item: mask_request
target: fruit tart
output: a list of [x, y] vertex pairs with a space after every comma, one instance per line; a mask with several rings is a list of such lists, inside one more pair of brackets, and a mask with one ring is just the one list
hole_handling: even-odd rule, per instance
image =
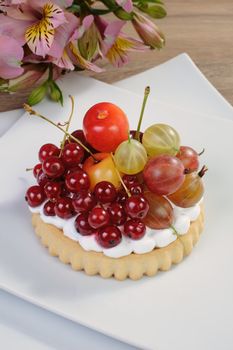
[[[176, 264], [182, 261], [184, 256], [189, 254], [198, 240], [203, 228], [204, 218], [202, 199], [204, 191], [202, 178], [208, 168], [204, 166], [199, 170], [199, 155], [192, 147], [180, 145], [180, 136], [172, 126], [160, 123], [151, 125], [142, 133], [141, 126], [146, 103], [150, 88], [146, 87], [145, 93], [137, 130], [130, 130], [129, 123], [126, 114], [117, 106], [108, 102], [97, 103], [88, 110], [83, 119], [83, 128], [70, 133], [69, 127], [73, 112], [64, 127], [41, 115], [25, 104], [25, 109], [32, 115], [37, 116], [52, 124], [64, 134], [60, 146], [48, 143], [41, 146], [38, 153], [39, 163], [34, 166], [33, 173], [37, 184], [27, 189], [25, 198], [32, 215], [32, 224], [43, 245], [47, 247], [51, 255], [56, 256], [65, 264], [70, 264], [74, 270], [83, 270], [89, 275], [99, 274], [105, 278], [113, 277], [119, 280], [129, 279], [138, 280], [144, 275], [153, 276], [160, 270], [169, 270], [172, 264]], [[75, 102], [71, 96], [72, 108]]]

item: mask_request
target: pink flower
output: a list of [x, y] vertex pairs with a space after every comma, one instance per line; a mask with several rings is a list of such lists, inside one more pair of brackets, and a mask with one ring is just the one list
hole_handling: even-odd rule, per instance
[[8, 36], [4, 35], [0, 35], [0, 48], [1, 46], [0, 55], [0, 77], [4, 79], [11, 79], [16, 77], [22, 74], [24, 70], [20, 67], [22, 58], [24, 54], [23, 49], [19, 43], [14, 39]]
[[136, 31], [145, 44], [150, 46], [152, 48], [156, 48], [160, 49], [164, 46], [165, 42], [165, 38], [163, 34], [155, 24], [144, 16], [143, 15], [136, 13], [138, 14], [135, 14], [133, 19], [132, 22]]
[[[63, 9], [54, 3], [43, 0], [31, 0], [22, 2], [18, 5], [9, 7], [6, 5], [1, 5], [1, 9], [5, 9], [6, 15], [0, 14], [0, 33], [10, 35], [23, 44], [26, 42], [31, 51], [35, 54], [44, 57], [48, 54], [54, 42], [56, 34], [61, 26], [68, 23], [66, 15]], [[63, 32], [70, 31], [70, 26], [63, 26]], [[72, 3], [69, 1], [55, 1], [66, 5]], [[71, 16], [77, 23], [76, 17], [72, 14], [68, 14], [70, 20]]]
[[114, 65], [117, 67], [120, 67], [125, 64], [129, 62], [128, 56], [129, 51], [145, 51], [149, 48], [140, 41], [127, 36], [120, 31], [126, 22], [118, 20], [110, 23], [107, 22], [101, 18], [97, 18], [96, 22], [101, 34], [102, 39], [100, 43], [101, 51], [104, 56]]

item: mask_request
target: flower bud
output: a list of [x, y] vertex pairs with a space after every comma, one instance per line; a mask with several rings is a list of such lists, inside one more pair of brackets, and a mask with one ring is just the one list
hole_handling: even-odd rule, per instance
[[47, 90], [47, 84], [42, 84], [44, 85], [39, 86], [33, 90], [28, 98], [28, 104], [32, 106], [39, 103], [45, 97]]
[[98, 48], [98, 33], [96, 27], [94, 23], [91, 24], [91, 25], [86, 31], [83, 35], [78, 41], [78, 46], [80, 53], [85, 59], [90, 60], [93, 58]]
[[165, 42], [165, 38], [163, 34], [157, 26], [151, 21], [141, 14], [135, 13], [134, 17], [132, 21], [133, 24], [135, 29], [140, 37], [144, 42], [145, 44], [150, 46], [152, 48], [156, 48], [160, 49], [164, 46]]
[[52, 100], [56, 102], [60, 102], [62, 106], [63, 104], [63, 97], [62, 92], [57, 84], [53, 81], [51, 81], [50, 84], [50, 95], [49, 95]]

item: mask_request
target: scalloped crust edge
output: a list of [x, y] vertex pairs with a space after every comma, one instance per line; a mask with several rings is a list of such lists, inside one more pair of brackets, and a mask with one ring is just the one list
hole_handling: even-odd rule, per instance
[[169, 270], [172, 264], [177, 264], [181, 262], [185, 256], [189, 255], [197, 242], [203, 229], [204, 223], [204, 212], [202, 205], [199, 217], [195, 221], [191, 223], [189, 231], [185, 235], [179, 236], [177, 240], [163, 248], [157, 248], [148, 253], [142, 254], [131, 254], [127, 256], [119, 258], [111, 258], [106, 256], [102, 253], [91, 251], [86, 251], [76, 242], [65, 236], [61, 230], [54, 226], [43, 222], [38, 214], [32, 214], [32, 224], [36, 233], [40, 238], [43, 245], [48, 248], [50, 255], [56, 256], [65, 264], [71, 264], [72, 270], [84, 270], [87, 275], [94, 275], [99, 274], [104, 278], [114, 277], [116, 279], [121, 281], [126, 279], [127, 277], [133, 280], [139, 280], [143, 275], [154, 276], [159, 270], [164, 271]]

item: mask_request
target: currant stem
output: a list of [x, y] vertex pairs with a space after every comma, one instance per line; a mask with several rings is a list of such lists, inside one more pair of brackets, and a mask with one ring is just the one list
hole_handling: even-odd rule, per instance
[[150, 87], [148, 86], [145, 88], [143, 101], [140, 115], [138, 124], [137, 129], [135, 136], [135, 139], [139, 141], [140, 141], [140, 133], [142, 121], [143, 117], [146, 104], [150, 91]]
[[[71, 111], [68, 121], [66, 125], [65, 131], [68, 132], [70, 125], [73, 115], [74, 111], [74, 100], [73, 96], [69, 95], [69, 97], [71, 100]], [[61, 143], [61, 148], [59, 156], [60, 157], [62, 153], [67, 137], [67, 136], [65, 133], [63, 139]]]
[[67, 136], [71, 139], [73, 140], [82, 146], [92, 157], [95, 161], [96, 162], [98, 162], [99, 161], [95, 158], [93, 153], [78, 139], [69, 133], [67, 132], [61, 127], [51, 120], [44, 116], [38, 113], [34, 110], [32, 109], [30, 105], [26, 104], [23, 105], [23, 106], [26, 112], [27, 111], [30, 115], [34, 115], [37, 116], [42, 119], [51, 124], [57, 128], [61, 131]]
[[25, 170], [28, 172], [29, 171], [33, 171], [33, 168], [26, 168]]
[[119, 171], [116, 166], [114, 156], [111, 152], [111, 156], [115, 167], [115, 170], [120, 181], [128, 196], [129, 197], [131, 197], [131, 193], [130, 192], [126, 186], [123, 180], [122, 179], [122, 178]]
[[173, 231], [173, 235], [174, 233], [177, 237], [181, 236], [179, 234], [173, 225], [170, 226], [170, 227]]

